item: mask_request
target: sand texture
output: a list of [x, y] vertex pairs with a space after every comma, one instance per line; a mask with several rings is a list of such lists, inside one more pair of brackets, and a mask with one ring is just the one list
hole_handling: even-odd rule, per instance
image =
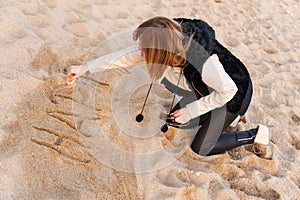
[[[58, 0], [1, 0], [0, 5], [0, 95], [2, 100], [0, 122], [0, 199], [73, 199], [89, 200], [94, 199], [144, 199], [148, 200], [175, 199], [203, 200], [212, 199], [240, 199], [244, 200], [273, 199], [295, 200], [300, 198], [300, 70], [299, 66], [300, 30], [299, 0], [250, 1], [242, 0], [238, 1], [212, 0], [201, 1], [157, 0], [152, 1], [140, 0], [127, 1], [115, 0], [74, 0], [70, 1]], [[139, 113], [149, 86], [145, 66], [136, 66], [127, 70], [113, 69], [102, 72], [84, 75], [73, 85], [66, 85], [63, 71], [67, 66], [84, 63], [88, 60], [125, 47], [134, 43], [131, 39], [131, 33], [138, 24], [149, 18], [156, 16], [199, 18], [206, 21], [215, 29], [217, 39], [235, 55], [245, 63], [252, 77], [254, 88], [252, 103], [247, 113], [248, 122], [239, 128], [255, 128], [259, 122], [269, 127], [272, 134], [273, 160], [263, 160], [248, 150], [252, 146], [240, 147], [223, 154], [208, 157], [200, 156], [192, 152], [189, 147], [196, 130], [178, 130], [171, 127], [165, 134], [159, 131], [163, 121], [158, 117], [163, 113], [167, 113], [173, 96], [160, 85], [154, 85], [144, 111], [145, 119], [141, 124], [135, 123], [135, 116]]]

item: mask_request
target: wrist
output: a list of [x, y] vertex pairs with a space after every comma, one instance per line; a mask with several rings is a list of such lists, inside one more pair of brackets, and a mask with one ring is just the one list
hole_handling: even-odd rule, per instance
[[188, 120], [191, 120], [193, 118], [187, 107], [184, 107], [183, 110], [185, 111], [183, 111], [186, 118], [188, 118]]
[[186, 109], [189, 114], [190, 114], [191, 118], [195, 118], [199, 116], [198, 110], [198, 106], [196, 102], [193, 102], [191, 103], [187, 105], [186, 104]]

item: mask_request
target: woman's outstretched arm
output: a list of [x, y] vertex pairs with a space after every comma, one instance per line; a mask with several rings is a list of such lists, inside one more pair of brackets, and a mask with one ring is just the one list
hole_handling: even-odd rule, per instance
[[66, 77], [67, 81], [73, 81], [80, 76], [84, 74], [88, 71], [92, 72], [91, 73], [105, 70], [106, 69], [121, 68], [130, 66], [138, 63], [143, 61], [141, 54], [136, 45], [127, 48], [123, 50], [111, 53], [92, 60], [86, 62], [85, 64], [81, 65], [70, 66], [68, 69], [67, 75]]

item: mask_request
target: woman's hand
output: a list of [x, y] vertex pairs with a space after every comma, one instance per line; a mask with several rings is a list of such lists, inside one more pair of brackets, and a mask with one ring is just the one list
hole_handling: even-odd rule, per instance
[[74, 65], [69, 67], [67, 72], [66, 79], [68, 83], [73, 83], [75, 80], [77, 78], [83, 74], [88, 71], [88, 69], [86, 65]]
[[178, 123], [182, 124], [186, 123], [192, 119], [191, 115], [190, 114], [187, 109], [188, 108], [183, 107], [185, 108], [182, 108], [178, 110], [174, 111], [176, 112], [171, 113], [171, 119], [173, 119]]

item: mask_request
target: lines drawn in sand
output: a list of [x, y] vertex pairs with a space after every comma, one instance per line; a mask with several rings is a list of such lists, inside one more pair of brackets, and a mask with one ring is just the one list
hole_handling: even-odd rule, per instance
[[[81, 124], [76, 124], [73, 117], [82, 117], [81, 114], [83, 113], [77, 113], [64, 107], [64, 108], [57, 107], [60, 104], [64, 104], [66, 100], [80, 105], [91, 111], [84, 114], [83, 118], [91, 120], [101, 120], [101, 114], [97, 113], [102, 110], [96, 105], [90, 105], [78, 99], [72, 94], [76, 88], [72, 85], [61, 84], [54, 87], [50, 93], [49, 98], [53, 106], [46, 108], [45, 113], [52, 118], [50, 118], [52, 123], [60, 126], [55, 126], [55, 128], [49, 128], [48, 125], [33, 125], [32, 127], [40, 133], [45, 135], [40, 135], [40, 137], [33, 137], [29, 140], [34, 143], [45, 147], [50, 149], [67, 158], [85, 165], [87, 165], [90, 167], [95, 167], [99, 166], [99, 162], [94, 158], [86, 147], [84, 143], [84, 138], [90, 136], [79, 132], [78, 130]], [[109, 85], [101, 82], [95, 82], [92, 78], [88, 78], [89, 81], [93, 81], [97, 84], [108, 86]], [[45, 138], [50, 136], [55, 138], [51, 140]], [[58, 127], [62, 127], [63, 130], [55, 130], [60, 128]]]

